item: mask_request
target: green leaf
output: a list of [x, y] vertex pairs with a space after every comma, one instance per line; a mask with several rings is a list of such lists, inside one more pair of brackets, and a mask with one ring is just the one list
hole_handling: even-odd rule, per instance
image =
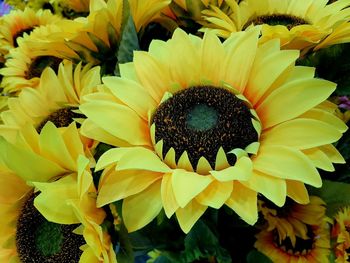
[[327, 203], [327, 209], [326, 213], [329, 217], [333, 217], [341, 207], [350, 205], [350, 184], [340, 182], [336, 182], [325, 180], [323, 180], [323, 184], [321, 188], [309, 188], [309, 194], [318, 196], [322, 199]]
[[119, 48], [117, 51], [117, 56], [118, 62], [115, 67], [114, 74], [116, 75], [120, 75], [119, 63], [125, 63], [133, 61], [133, 54], [134, 50], [140, 50], [139, 42], [137, 33], [133, 18], [130, 10], [129, 1], [125, 0], [123, 2], [123, 8], [122, 31], [121, 40], [119, 44]]
[[117, 259], [118, 263], [127, 263], [134, 262], [134, 255], [132, 247], [130, 240], [128, 236], [128, 232], [124, 225], [125, 224], [122, 224], [119, 233], [118, 231], [119, 237], [119, 245], [118, 250], [116, 254]]
[[130, 62], [133, 60], [133, 51], [135, 50], [139, 50], [139, 43], [137, 34], [134, 22], [132, 16], [130, 15], [122, 33], [121, 41], [119, 47], [117, 58], [119, 63], [123, 63]]
[[249, 252], [247, 256], [247, 263], [272, 263], [272, 260], [262, 253], [256, 250], [253, 250]]
[[206, 224], [200, 219], [194, 226], [191, 230], [186, 237], [184, 241], [185, 246], [185, 250], [183, 253], [184, 262], [191, 262], [195, 260], [208, 259], [214, 256], [218, 263], [222, 263], [233, 262], [228, 251], [222, 247], [221, 247], [218, 239]]

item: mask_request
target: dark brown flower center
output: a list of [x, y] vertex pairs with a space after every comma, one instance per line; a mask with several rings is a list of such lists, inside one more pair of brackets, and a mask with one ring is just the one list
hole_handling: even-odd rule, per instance
[[16, 33], [13, 37], [13, 43], [14, 47], [18, 47], [18, 39], [19, 37], [23, 37], [24, 34], [27, 33], [25, 34], [29, 34], [33, 31], [34, 27], [31, 27], [24, 29]]
[[277, 230], [273, 230], [274, 240], [275, 245], [281, 249], [285, 252], [291, 255], [305, 255], [310, 253], [315, 246], [315, 234], [313, 229], [310, 225], [306, 225], [307, 227], [307, 233], [308, 239], [303, 239], [297, 236], [296, 235], [296, 239], [295, 246], [293, 246], [291, 241], [289, 237], [286, 238], [280, 242], [279, 239], [278, 231]]
[[221, 146], [227, 154], [228, 160], [232, 166], [235, 162], [235, 155], [227, 153], [236, 148], [241, 148], [243, 149], [251, 143], [257, 141], [258, 135], [252, 124], [252, 115], [249, 108], [244, 101], [236, 97], [233, 93], [226, 89], [210, 86], [200, 86], [189, 88], [178, 92], [159, 106], [153, 117], [153, 122], [156, 128], [155, 133], [155, 142], [163, 140], [163, 158], [172, 147], [176, 152], [176, 163], [184, 151], [187, 152], [190, 161], [194, 169], [196, 168], [199, 158], [203, 156], [208, 160], [214, 170], [215, 167], [216, 155]]
[[16, 244], [19, 257], [22, 263], [30, 263], [34, 262], [49, 263], [53, 262], [58, 263], [68, 263], [66, 262], [78, 263], [82, 252], [79, 247], [83, 245], [85, 242], [83, 237], [72, 232], [79, 225], [61, 225], [49, 222], [36, 210], [33, 203], [36, 196], [35, 194], [31, 194], [25, 203], [17, 222], [16, 239]]
[[40, 133], [45, 124], [50, 121], [55, 124], [56, 127], [66, 127], [70, 125], [74, 120], [74, 118], [79, 118], [83, 117], [83, 115], [78, 113], [73, 112], [79, 108], [74, 107], [67, 107], [58, 110], [52, 113], [37, 126], [37, 131]]
[[258, 16], [251, 20], [246, 23], [243, 28], [247, 28], [248, 26], [252, 24], [256, 25], [267, 24], [272, 26], [277, 25], [282, 25], [286, 26], [289, 30], [294, 27], [300, 25], [307, 24], [309, 23], [305, 20], [301, 18], [292, 15], [280, 14], [273, 14], [269, 15], [266, 15]]
[[36, 58], [35, 58], [30, 65], [26, 76], [27, 79], [31, 79], [35, 77], [41, 78], [40, 77], [42, 73], [47, 67], [51, 67], [57, 74], [59, 66], [59, 64], [63, 61], [60, 58], [52, 56], [40, 56]]

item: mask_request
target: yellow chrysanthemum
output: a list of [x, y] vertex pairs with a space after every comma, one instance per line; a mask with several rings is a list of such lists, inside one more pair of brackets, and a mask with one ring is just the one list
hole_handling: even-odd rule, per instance
[[[79, 262], [116, 262], [107, 258], [115, 257], [108, 234], [104, 232], [100, 226], [106, 216], [103, 210], [96, 208], [96, 191], [89, 168], [89, 160], [85, 157], [84, 147], [77, 129], [74, 124], [64, 129], [59, 130], [51, 123], [47, 123], [39, 135], [31, 126], [26, 126], [22, 131], [14, 144], [9, 143], [2, 139], [0, 143], [2, 149], [0, 158], [1, 166], [1, 183], [0, 203], [2, 214], [1, 242], [0, 255], [1, 262], [29, 262], [28, 260], [38, 262], [78, 262], [79, 258], [84, 260]], [[58, 239], [50, 239], [50, 234]], [[83, 224], [76, 231], [78, 224]], [[83, 233], [83, 237], [75, 233]], [[47, 192], [52, 187], [53, 191]], [[48, 247], [48, 241], [52, 242]]]
[[324, 263], [329, 262], [330, 248], [330, 243], [329, 226], [324, 220], [320, 225], [308, 226], [308, 239], [305, 240], [297, 237], [294, 247], [288, 237], [281, 242], [280, 242], [276, 232], [264, 230], [256, 235], [257, 240], [255, 246], [258, 250], [270, 258], [272, 262], [299, 263]]
[[49, 10], [40, 10], [36, 12], [30, 8], [26, 8], [24, 11], [18, 10], [13, 10], [2, 18], [2, 22], [0, 24], [0, 53], [3, 55], [7, 55], [11, 49], [18, 46], [18, 38], [22, 37], [31, 32], [34, 28], [39, 26], [44, 25], [50, 24], [58, 22], [61, 18], [52, 14]]
[[51, 68], [45, 69], [40, 78], [40, 86], [36, 89], [26, 88], [16, 97], [8, 98], [8, 110], [1, 113], [1, 118], [3, 121], [3, 125], [0, 125], [0, 134], [9, 140], [13, 140], [16, 136], [16, 132], [28, 123], [33, 125], [39, 132], [48, 121], [52, 122], [58, 127], [66, 127], [74, 121], [82, 117], [79, 113], [78, 108], [82, 101], [83, 96], [97, 91], [97, 86], [101, 84], [100, 71], [99, 67], [91, 68], [90, 64], [82, 68], [81, 62], [74, 69], [71, 61], [64, 61], [59, 66], [57, 76]]
[[287, 196], [299, 203], [307, 203], [309, 199], [304, 183], [319, 187], [323, 183], [315, 167], [327, 170], [335, 170], [331, 162], [345, 162], [331, 143], [338, 140], [347, 128], [343, 122], [317, 105], [324, 101], [335, 89], [335, 84], [325, 80], [314, 79], [314, 68], [294, 66], [295, 61], [299, 56], [298, 50], [282, 51], [277, 39], [258, 46], [259, 31], [255, 29], [235, 34], [223, 43], [212, 33], [205, 34], [203, 39], [189, 35], [179, 29], [175, 31], [172, 39], [167, 42], [153, 41], [148, 52], [134, 51], [134, 62], [121, 65], [121, 77], [108, 77], [102, 78], [107, 91], [86, 96], [86, 102], [79, 107], [88, 118], [82, 125], [81, 132], [86, 136], [119, 147], [108, 151], [98, 160], [97, 169], [106, 168], [100, 182], [98, 201], [99, 206], [123, 199], [123, 218], [129, 231], [136, 231], [151, 221], [163, 207], [168, 218], [175, 213], [182, 229], [187, 233], [208, 207], [218, 208], [225, 204], [231, 208], [249, 224], [254, 224], [257, 219], [257, 193], [261, 193], [277, 205], [282, 207]]
[[350, 255], [349, 251], [350, 247], [350, 207], [345, 207], [339, 211], [335, 217], [335, 224], [333, 225], [331, 237], [335, 239], [335, 247], [334, 247], [336, 259], [335, 262], [340, 263], [344, 263], [349, 262]]
[[[80, 55], [82, 60], [95, 64], [103, 64], [103, 72], [110, 74], [114, 72], [115, 67], [117, 60], [117, 56], [116, 51], [121, 39], [121, 30], [123, 14], [123, 1], [115, 0], [108, 0], [106, 4], [103, 0], [92, 0], [90, 4], [90, 13], [86, 20], [80, 20], [86, 22], [85, 27], [78, 31], [75, 36], [67, 39], [67, 43], [74, 51]], [[144, 27], [159, 15], [160, 12], [171, 0], [154, 0], [150, 1], [134, 0], [129, 0], [131, 12], [137, 32]]]
[[298, 204], [289, 199], [283, 207], [279, 208], [272, 205], [268, 202], [264, 201], [258, 201], [259, 206], [259, 210], [262, 214], [264, 218], [267, 222], [267, 231], [277, 231], [278, 237], [280, 242], [288, 237], [290, 240], [292, 245], [295, 246], [297, 238], [300, 238], [305, 240], [308, 239], [307, 232], [307, 225], [320, 225], [325, 217], [326, 205], [323, 200], [316, 196], [310, 196], [310, 203], [305, 205]]
[[279, 38], [281, 41], [281, 47], [288, 49], [307, 49], [315, 46], [319, 44], [317, 48], [339, 43], [350, 42], [350, 23], [348, 23], [350, 16], [349, 0], [340, 0], [335, 3], [327, 5], [328, 0], [311, 0], [307, 1], [291, 0], [283, 0], [279, 1], [273, 0], [264, 0], [260, 1], [250, 0], [241, 1], [239, 5], [233, 0], [224, 1], [230, 6], [230, 10], [226, 13], [215, 7], [210, 10], [203, 11], [206, 20], [212, 25], [208, 26], [217, 34], [226, 38], [233, 32], [244, 30], [249, 26], [262, 24], [262, 35], [260, 41], [263, 43], [274, 38]]

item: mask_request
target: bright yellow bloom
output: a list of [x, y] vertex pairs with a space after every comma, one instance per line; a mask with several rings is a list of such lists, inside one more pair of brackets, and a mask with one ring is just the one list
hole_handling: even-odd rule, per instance
[[295, 246], [292, 245], [290, 240], [288, 237], [281, 242], [278, 239], [276, 232], [272, 231], [263, 230], [256, 236], [257, 240], [255, 246], [258, 250], [270, 258], [272, 262], [295, 263], [324, 263], [329, 262], [330, 248], [329, 226], [325, 221], [318, 225], [308, 226], [308, 239], [297, 238]]
[[[29, 202], [35, 206], [34, 221], [43, 214], [48, 222], [61, 223], [63, 228], [70, 227], [77, 234], [83, 235], [82, 251], [77, 247], [67, 248], [67, 244], [63, 243], [61, 249], [71, 257], [76, 254], [81, 255], [80, 262], [96, 263], [101, 262], [116, 262], [110, 239], [107, 233], [103, 231], [100, 225], [106, 216], [103, 209], [96, 208], [96, 192], [89, 167], [90, 161], [85, 157], [84, 146], [75, 124], [63, 129], [59, 130], [51, 123], [47, 123], [39, 135], [31, 126], [26, 126], [21, 132], [15, 144], [11, 144], [2, 139], [0, 162], [5, 165], [1, 170], [1, 183], [0, 203], [3, 225], [1, 239], [0, 258], [2, 262], [10, 262], [10, 258], [16, 262], [36, 251], [29, 251], [25, 249], [39, 249], [30, 245], [23, 247], [23, 243], [20, 241], [23, 231], [30, 232], [30, 237], [26, 236], [27, 244], [32, 244], [31, 238], [36, 236], [32, 234], [35, 229], [24, 229], [19, 220], [27, 220], [25, 212]], [[74, 224], [81, 224], [77, 231]], [[74, 239], [80, 239], [78, 235], [72, 235]], [[42, 227], [40, 223], [34, 227]], [[17, 242], [15, 242], [14, 236], [17, 236]], [[52, 261], [56, 262], [53, 255]], [[36, 194], [32, 195], [34, 190]]]
[[29, 33], [36, 27], [49, 24], [58, 22], [61, 18], [52, 14], [49, 10], [40, 10], [36, 12], [31, 9], [27, 8], [23, 11], [19, 10], [12, 10], [9, 14], [4, 16], [0, 25], [0, 54], [7, 55], [11, 49], [18, 46], [18, 38], [22, 37]]
[[8, 98], [8, 110], [1, 113], [1, 118], [4, 124], [0, 126], [0, 134], [8, 140], [13, 140], [16, 136], [17, 131], [27, 124], [33, 125], [39, 132], [47, 121], [52, 121], [58, 127], [65, 127], [75, 120], [79, 120], [82, 116], [77, 109], [83, 100], [83, 96], [97, 91], [97, 86], [101, 84], [100, 71], [99, 67], [91, 68], [91, 65], [87, 65], [83, 68], [80, 62], [74, 69], [71, 61], [64, 61], [59, 66], [57, 76], [51, 68], [46, 68], [39, 79], [40, 83], [37, 89], [26, 88], [16, 97]]
[[295, 61], [299, 56], [299, 51], [293, 50], [281, 51], [278, 39], [258, 46], [259, 31], [255, 28], [251, 31], [234, 34], [223, 43], [212, 33], [205, 34], [203, 39], [187, 34], [178, 28], [168, 42], [152, 41], [148, 52], [134, 51], [134, 61], [120, 66], [121, 77], [104, 77], [105, 92], [97, 93], [86, 96], [86, 102], [79, 107], [88, 118], [82, 125], [81, 132], [86, 136], [119, 147], [108, 151], [98, 160], [97, 170], [106, 168], [100, 182], [97, 203], [99, 207], [123, 198], [123, 219], [129, 231], [140, 229], [154, 219], [163, 207], [168, 218], [175, 213], [182, 229], [187, 233], [208, 207], [218, 208], [226, 204], [248, 223], [253, 225], [257, 220], [257, 194], [260, 193], [280, 207], [288, 196], [300, 204], [309, 203], [309, 198], [304, 183], [319, 187], [323, 184], [316, 168], [334, 171], [333, 162], [345, 162], [331, 143], [338, 140], [347, 128], [343, 122], [319, 106], [335, 90], [335, 84], [326, 80], [314, 79], [314, 68], [294, 66]]
[[305, 205], [295, 203], [290, 200], [281, 208], [270, 206], [269, 202], [259, 201], [259, 210], [262, 214], [264, 218], [267, 222], [267, 231], [277, 231], [278, 237], [280, 242], [288, 237], [290, 240], [292, 245], [295, 246], [297, 238], [300, 238], [305, 240], [308, 239], [307, 232], [307, 225], [320, 225], [325, 216], [326, 206], [325, 202], [317, 196], [310, 196], [310, 203]]
[[71, 36], [76, 33], [77, 29], [82, 27], [82, 24], [78, 22], [63, 20], [54, 24], [41, 27], [34, 29], [30, 36], [18, 40], [19, 47], [15, 48], [10, 51], [10, 56], [7, 60], [4, 68], [0, 69], [0, 73], [4, 76], [1, 84], [5, 92], [14, 92], [18, 93], [22, 89], [28, 87], [38, 87], [41, 74], [46, 67], [50, 67], [57, 71], [59, 63], [65, 58], [72, 60], [76, 60], [80, 57], [64, 43], [64, 39]]
[[[92, 0], [90, 4], [90, 15], [85, 19], [78, 20], [85, 22], [85, 26], [74, 35], [73, 37], [67, 38], [67, 45], [80, 55], [83, 61], [95, 64], [103, 64], [104, 70], [103, 72], [107, 72], [109, 74], [113, 73], [117, 60], [116, 53], [121, 37], [122, 16], [123, 6], [123, 1], [115, 0], [108, 0], [107, 3], [102, 0]], [[167, 6], [170, 0], [154, 0], [150, 1], [136, 0], [129, 0], [132, 17], [134, 21], [137, 33], [155, 19], [159, 17], [160, 11]]]
[[332, 229], [332, 238], [335, 238], [336, 242], [334, 250], [335, 250], [336, 260], [337, 263], [344, 263], [349, 262], [350, 255], [349, 251], [350, 247], [350, 207], [345, 207], [339, 211], [335, 217], [335, 223]]
[[250, 0], [241, 1], [239, 5], [233, 0], [224, 1], [230, 6], [230, 10], [225, 12], [215, 7], [210, 10], [203, 11], [206, 20], [212, 24], [209, 27], [217, 34], [226, 38], [233, 32], [241, 31], [252, 25], [262, 24], [262, 35], [260, 41], [262, 43], [274, 38], [279, 38], [281, 41], [281, 46], [286, 49], [293, 49], [306, 50], [317, 45], [316, 49], [334, 44], [348, 42], [350, 41], [350, 23], [348, 23], [350, 16], [349, 0], [340, 0], [335, 3], [327, 5], [328, 0], [312, 0], [308, 1], [290, 0], [264, 0], [260, 1]]

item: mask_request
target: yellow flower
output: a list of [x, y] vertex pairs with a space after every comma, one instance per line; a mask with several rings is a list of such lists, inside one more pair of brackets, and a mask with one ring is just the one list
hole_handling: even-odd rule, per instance
[[176, 21], [179, 25], [189, 27], [194, 27], [193, 22], [194, 22], [206, 25], [201, 13], [202, 11], [210, 8], [211, 5], [214, 8], [219, 8], [223, 10], [227, 10], [227, 6], [223, 0], [207, 0], [195, 1], [177, 0], [173, 0], [165, 10], [163, 10], [163, 14], [168, 17]]
[[3, 123], [0, 127], [0, 134], [8, 140], [12, 141], [16, 136], [17, 131], [27, 124], [33, 125], [39, 132], [45, 124], [49, 121], [53, 122], [58, 127], [66, 127], [75, 120], [79, 121], [79, 118], [84, 117], [79, 112], [78, 108], [82, 101], [83, 96], [97, 91], [97, 86], [101, 84], [100, 73], [100, 67], [91, 68], [91, 65], [83, 66], [80, 62], [74, 69], [71, 61], [64, 61], [59, 66], [57, 76], [51, 68], [45, 69], [40, 78], [40, 83], [38, 89], [24, 88], [18, 97], [13, 97], [8, 99], [8, 110], [1, 113], [1, 118]]
[[294, 247], [289, 238], [279, 241], [276, 231], [271, 231], [263, 230], [258, 234], [256, 236], [257, 240], [255, 246], [258, 250], [270, 258], [274, 262], [285, 262], [292, 263], [296, 262], [301, 263], [322, 263], [329, 262], [330, 248], [329, 228], [327, 223], [324, 221], [319, 225], [308, 226], [308, 231], [307, 233], [308, 239], [301, 239], [298, 236]]
[[[118, 50], [118, 46], [121, 39], [121, 30], [123, 14], [123, 1], [115, 0], [108, 0], [106, 4], [103, 0], [92, 0], [90, 4], [90, 13], [88, 17], [79, 21], [85, 21], [85, 26], [73, 36], [67, 39], [67, 45], [80, 55], [83, 61], [95, 64], [102, 64], [103, 72], [110, 74], [114, 72], [115, 66], [117, 61], [116, 50]], [[154, 0], [150, 1], [136, 0], [129, 0], [131, 12], [137, 32], [142, 28], [159, 16], [160, 12], [171, 0]]]
[[[84, 148], [77, 129], [74, 124], [66, 128], [59, 130], [51, 123], [47, 123], [39, 135], [31, 126], [27, 126], [22, 130], [14, 144], [8, 143], [2, 138], [0, 142], [2, 148], [0, 159], [1, 180], [0, 207], [2, 212], [1, 223], [0, 258], [2, 262], [27, 262], [28, 258], [36, 262], [78, 262], [79, 258], [83, 262], [115, 262], [115, 260], [107, 261], [108, 257], [115, 257], [108, 234], [104, 232], [100, 226], [105, 217], [104, 210], [96, 208], [96, 191], [89, 168], [89, 160], [85, 157]], [[77, 230], [78, 224], [82, 225]]]
[[335, 247], [334, 247], [336, 258], [336, 262], [339, 263], [344, 263], [348, 262], [350, 254], [349, 252], [350, 244], [350, 207], [345, 207], [339, 211], [335, 217], [335, 222], [332, 229], [332, 238], [335, 238]]
[[241, 1], [239, 5], [233, 0], [226, 0], [226, 3], [230, 6], [230, 10], [225, 12], [219, 9], [214, 7], [210, 10], [203, 11], [207, 21], [212, 24], [208, 27], [220, 36], [227, 38], [231, 33], [243, 30], [252, 25], [258, 25], [262, 24], [262, 35], [260, 41], [262, 43], [274, 38], [279, 38], [281, 41], [281, 46], [286, 49], [293, 49], [306, 50], [317, 45], [316, 49], [334, 44], [348, 42], [350, 41], [350, 23], [347, 23], [350, 17], [350, 8], [347, 0], [340, 0], [335, 3], [327, 5], [327, 1], [323, 0], [300, 1], [298, 0], [283, 0], [279, 1], [267, 0], [258, 1], [250, 0]]
[[36, 88], [39, 84], [40, 77], [43, 70], [47, 67], [51, 67], [57, 72], [59, 63], [65, 58], [76, 62], [80, 57], [64, 43], [64, 39], [73, 35], [83, 24], [78, 22], [67, 20], [60, 20], [59, 22], [45, 26], [42, 26], [34, 29], [32, 33], [24, 39], [18, 39], [19, 47], [12, 49], [3, 69], [0, 69], [0, 73], [4, 76], [3, 80], [1, 84], [5, 92], [10, 92], [17, 93], [22, 89], [28, 87]]
[[7, 55], [11, 49], [18, 46], [18, 39], [29, 34], [36, 27], [49, 24], [58, 22], [61, 18], [52, 14], [49, 10], [40, 10], [36, 12], [30, 8], [26, 8], [24, 11], [18, 10], [12, 10], [9, 14], [4, 16], [0, 25], [0, 54]]
[[343, 122], [318, 106], [335, 90], [335, 83], [314, 78], [314, 68], [294, 66], [295, 61], [299, 56], [299, 51], [293, 50], [281, 51], [277, 39], [258, 47], [259, 31], [255, 28], [251, 31], [234, 34], [223, 43], [212, 33], [205, 34], [203, 39], [187, 34], [178, 28], [170, 41], [164, 42], [157, 40], [152, 42], [148, 52], [135, 51], [133, 62], [121, 65], [121, 77], [104, 77], [105, 92], [90, 94], [79, 108], [87, 117], [80, 130], [86, 136], [119, 147], [108, 151], [98, 160], [97, 170], [106, 168], [100, 182], [97, 203], [99, 207], [123, 198], [123, 218], [129, 231], [134, 231], [141, 228], [154, 219], [163, 207], [168, 218], [175, 213], [182, 229], [187, 233], [208, 207], [218, 208], [226, 204], [248, 223], [253, 225], [257, 220], [257, 192], [262, 194], [277, 205], [282, 207], [287, 195], [299, 203], [308, 203], [309, 199], [304, 183], [320, 188], [322, 181], [316, 168], [335, 171], [332, 162], [345, 162], [331, 143], [338, 140], [347, 128]]
[[57, 6], [56, 11], [60, 13], [63, 17], [72, 18], [72, 19], [81, 16], [86, 16], [89, 14], [89, 10], [90, 0], [54, 0], [55, 5]]
[[308, 239], [307, 232], [307, 225], [320, 225], [325, 216], [326, 207], [325, 206], [326, 204], [319, 197], [315, 196], [310, 196], [310, 203], [305, 205], [298, 204], [288, 199], [285, 205], [280, 208], [273, 206], [270, 202], [266, 201], [259, 201], [259, 208], [264, 218], [267, 222], [267, 231], [277, 231], [278, 236], [280, 244], [287, 236], [290, 240], [292, 245], [295, 246], [297, 238], [306, 240]]

